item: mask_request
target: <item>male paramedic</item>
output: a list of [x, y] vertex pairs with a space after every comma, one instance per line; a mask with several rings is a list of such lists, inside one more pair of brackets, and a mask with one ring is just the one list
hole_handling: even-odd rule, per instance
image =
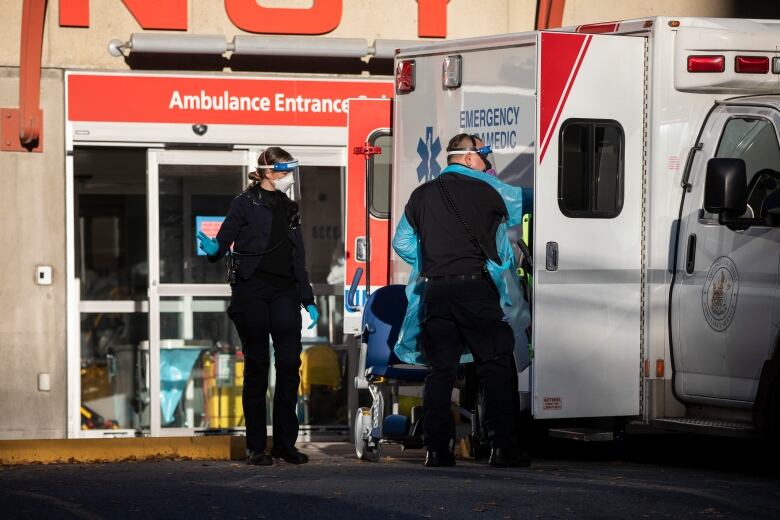
[[[514, 257], [506, 233], [507, 227], [518, 224], [522, 217], [522, 202], [529, 194], [518, 188], [503, 183], [486, 171], [492, 169], [491, 151], [477, 136], [458, 134], [451, 139], [447, 148], [448, 165], [437, 178], [421, 185], [411, 195], [393, 239], [393, 248], [399, 256], [413, 267], [407, 292], [409, 307], [395, 351], [406, 362], [424, 362], [428, 367], [423, 396], [424, 419], [423, 424], [426, 453], [425, 466], [454, 466], [454, 427], [451, 409], [451, 396], [460, 362], [473, 360], [485, 400], [484, 420], [491, 447], [489, 464], [501, 467], [530, 466], [530, 458], [517, 448], [514, 423], [513, 366], [514, 334], [501, 307], [507, 290], [503, 275], [514, 263]], [[410, 349], [418, 349], [416, 358]]]

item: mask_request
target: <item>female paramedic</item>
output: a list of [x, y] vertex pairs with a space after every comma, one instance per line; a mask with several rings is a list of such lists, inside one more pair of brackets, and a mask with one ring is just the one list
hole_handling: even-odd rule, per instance
[[[296, 410], [301, 350], [301, 306], [305, 307], [311, 319], [310, 329], [315, 326], [319, 317], [306, 268], [298, 205], [285, 195], [297, 177], [297, 163], [283, 148], [271, 147], [259, 155], [257, 169], [248, 175], [252, 181], [248, 188], [234, 199], [215, 239], [210, 238], [199, 230], [196, 236], [211, 262], [228, 254], [228, 278], [233, 292], [228, 312], [240, 336], [245, 359], [243, 397], [243, 408], [246, 426], [247, 462], [251, 465], [271, 465], [275, 457], [294, 464], [308, 463], [308, 456], [294, 448], [299, 428]], [[273, 341], [276, 375], [276, 386], [273, 405], [273, 443], [270, 455], [266, 453], [266, 396], [270, 360], [269, 349], [269, 334]]]

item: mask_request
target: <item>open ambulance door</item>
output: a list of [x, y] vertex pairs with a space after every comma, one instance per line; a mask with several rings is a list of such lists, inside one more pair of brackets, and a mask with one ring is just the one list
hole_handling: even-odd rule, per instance
[[534, 267], [532, 403], [535, 418], [559, 418], [638, 415], [639, 411], [640, 365], [641, 238], [645, 75], [645, 39], [640, 37], [542, 32], [538, 35], [537, 116], [537, 138], [534, 206]]
[[[345, 207], [345, 225], [344, 334], [355, 334], [361, 331], [362, 309], [369, 293], [389, 283], [390, 199], [390, 177], [392, 161], [391, 114], [392, 101], [388, 99], [373, 99], [359, 98], [349, 100], [347, 161]], [[351, 287], [356, 279], [356, 287]]]

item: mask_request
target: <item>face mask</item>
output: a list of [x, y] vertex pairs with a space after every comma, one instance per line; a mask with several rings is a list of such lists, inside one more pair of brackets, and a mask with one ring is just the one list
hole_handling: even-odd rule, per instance
[[496, 170], [492, 168], [488, 168], [483, 172], [493, 177], [497, 177], [498, 175]]
[[295, 181], [293, 173], [288, 173], [284, 177], [272, 181], [276, 189], [285, 192], [293, 185]]

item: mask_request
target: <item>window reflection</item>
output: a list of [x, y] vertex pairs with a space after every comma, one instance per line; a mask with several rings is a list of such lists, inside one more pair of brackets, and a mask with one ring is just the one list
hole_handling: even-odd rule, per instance
[[147, 248], [146, 149], [108, 148], [77, 148], [74, 152], [74, 197], [76, 221], [75, 242], [76, 275], [80, 280], [81, 300], [140, 300], [146, 297], [148, 282]]
[[338, 167], [322, 167], [310, 166], [300, 168], [301, 188], [301, 221], [307, 266], [312, 284], [325, 283], [340, 284], [344, 277], [343, 257], [344, 251], [342, 235], [341, 195], [342, 168]]
[[245, 168], [240, 166], [188, 165], [159, 165], [160, 196], [159, 219], [160, 275], [162, 283], [226, 283], [224, 262], [210, 263], [205, 255], [198, 255], [195, 227], [196, 217], [222, 217], [226, 215], [231, 202], [241, 191]]
[[139, 361], [139, 346], [148, 339], [148, 315], [141, 313], [82, 313], [81, 318], [81, 426], [83, 430], [98, 429], [142, 429], [145, 424], [148, 429], [148, 395], [144, 394], [143, 368]]

